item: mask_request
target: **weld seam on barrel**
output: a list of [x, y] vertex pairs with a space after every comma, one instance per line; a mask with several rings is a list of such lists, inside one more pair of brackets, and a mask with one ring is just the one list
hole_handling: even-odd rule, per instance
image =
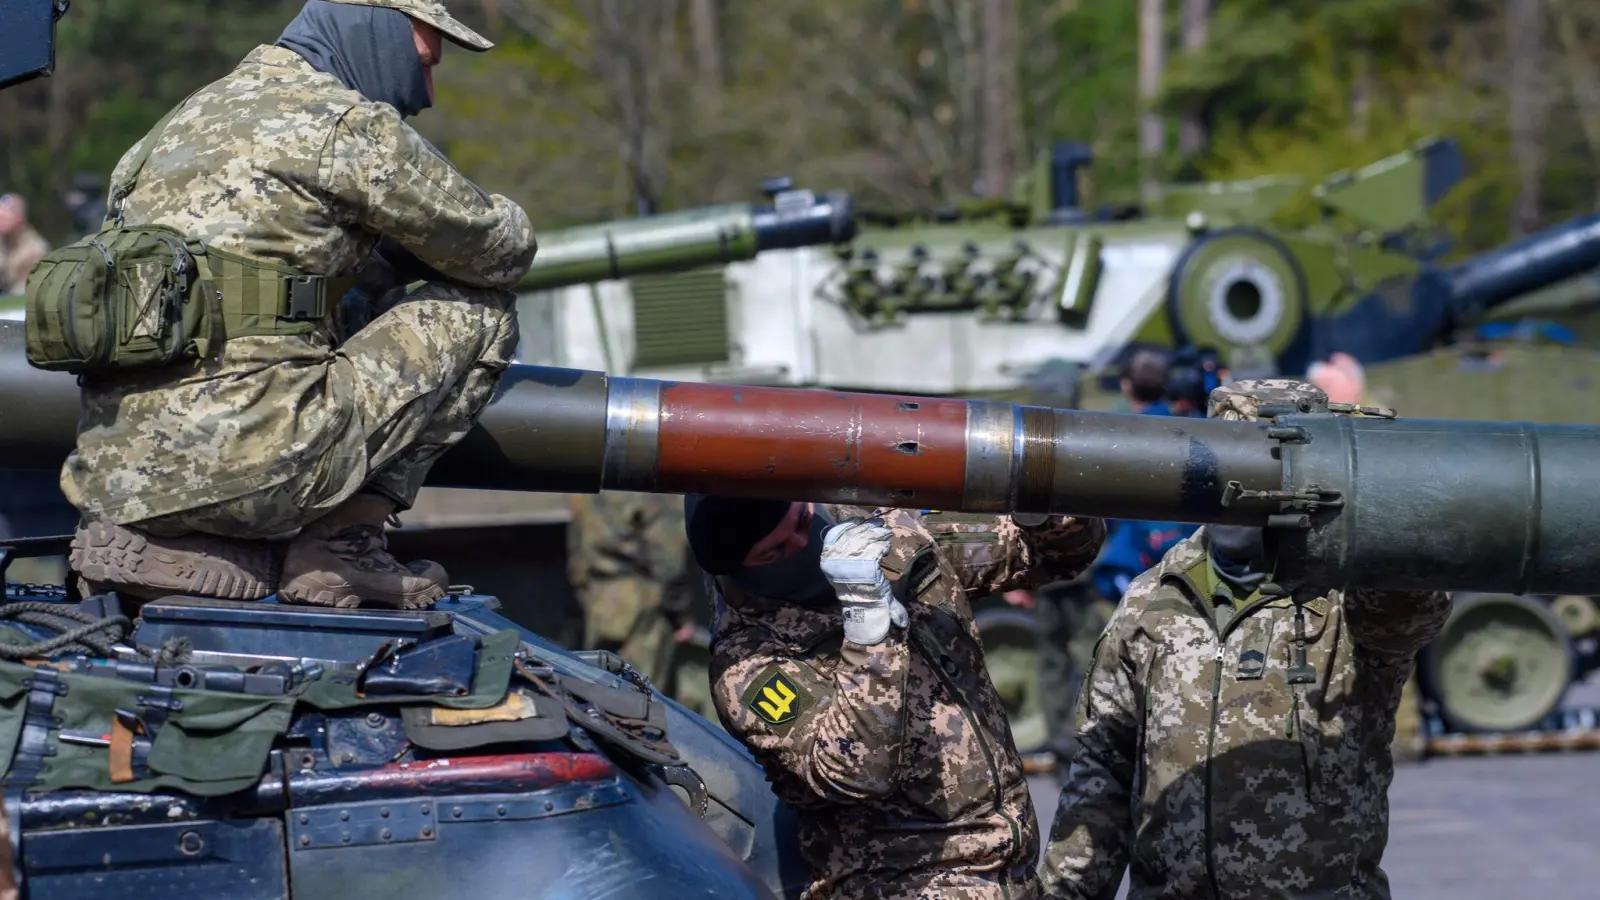
[[660, 455], [661, 401], [661, 383], [655, 380], [627, 378], [609, 378], [606, 400], [606, 434], [603, 467], [603, 486], [617, 490], [653, 491], [656, 486]]
[[1056, 471], [1058, 413], [1054, 410], [1040, 407], [1023, 407], [1021, 412], [1022, 432], [1019, 438], [1023, 443], [1021, 466], [1016, 478], [1016, 509], [1060, 512], [1052, 503]]
[[1008, 504], [1013, 496], [1013, 460], [1018, 439], [1010, 404], [987, 401], [967, 401], [966, 412], [963, 504], [971, 511], [994, 512], [1010, 511]]
[[1521, 426], [1523, 450], [1528, 461], [1529, 493], [1527, 500], [1528, 508], [1525, 515], [1523, 556], [1514, 593], [1524, 595], [1537, 572], [1536, 565], [1539, 552], [1542, 529], [1542, 464], [1538, 431], [1524, 422]]

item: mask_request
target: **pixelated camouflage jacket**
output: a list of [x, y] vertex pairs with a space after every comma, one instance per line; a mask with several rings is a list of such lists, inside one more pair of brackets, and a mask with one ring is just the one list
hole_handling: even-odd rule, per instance
[[[484, 195], [441, 156], [388, 105], [370, 102], [289, 50], [265, 45], [252, 51], [233, 72], [192, 95], [164, 129], [141, 140], [157, 142], [124, 208], [126, 225], [162, 223], [226, 251], [331, 277], [352, 276], [365, 263], [380, 235], [389, 235], [444, 275], [471, 288], [510, 288], [524, 276], [536, 252], [535, 236], [527, 215], [506, 197]], [[95, 517], [124, 524], [229, 500], [281, 483], [331, 449], [355, 412], [331, 400], [327, 384], [334, 355], [332, 324], [306, 337], [248, 337], [229, 339], [217, 359], [94, 379], [85, 384], [77, 450], [64, 467], [61, 486], [75, 506]], [[118, 163], [112, 181], [122, 180], [139, 148], [136, 144]], [[422, 362], [396, 361], [397, 389], [404, 389], [404, 367]]]
[[800, 811], [800, 847], [814, 874], [807, 898], [974, 899], [1037, 897], [1038, 826], [1004, 710], [988, 675], [970, 602], [998, 591], [1033, 587], [1074, 574], [1092, 562], [1104, 534], [1103, 521], [1052, 517], [1030, 528], [1004, 517], [833, 507], [835, 518], [881, 516], [895, 536], [884, 565], [909, 613], [910, 629], [893, 629], [882, 643], [867, 648], [844, 642], [840, 612], [743, 597], [726, 579], [715, 579], [711, 590], [727, 592], [717, 605], [711, 674], [715, 703], [725, 727], [753, 750], [781, 798]]
[[605, 491], [595, 495], [574, 495], [570, 502], [571, 517], [567, 533], [569, 579], [587, 616], [595, 622], [590, 632], [602, 640], [623, 641], [631, 635], [642, 614], [659, 607], [676, 626], [687, 615], [691, 592], [686, 580], [689, 569], [682, 496]]
[[[1305, 605], [1305, 661], [1313, 671], [1293, 673], [1297, 628], [1293, 601], [1254, 594], [1230, 605], [1210, 601], [1221, 584], [1207, 554], [1206, 530], [1202, 528], [1131, 584], [1101, 638], [1078, 704], [1078, 752], [1066, 776], [1040, 875], [1048, 897], [1111, 900], [1127, 867], [1133, 900], [1251, 897], [1388, 898], [1389, 888], [1380, 864], [1388, 829], [1387, 788], [1394, 772], [1390, 748], [1397, 704], [1416, 654], [1441, 628], [1450, 610], [1447, 594], [1332, 591]], [[1216, 608], [1236, 611], [1213, 619]]]

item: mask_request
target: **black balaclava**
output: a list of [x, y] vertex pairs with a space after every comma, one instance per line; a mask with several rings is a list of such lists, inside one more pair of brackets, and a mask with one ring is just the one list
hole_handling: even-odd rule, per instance
[[1214, 525], [1206, 528], [1213, 563], [1219, 576], [1231, 587], [1238, 598], [1245, 598], [1267, 579], [1266, 556], [1263, 540], [1263, 529], [1257, 526]]
[[421, 60], [415, 46], [410, 18], [397, 9], [309, 0], [275, 43], [300, 55], [316, 69], [333, 76], [371, 101], [390, 104], [404, 117], [410, 117], [431, 106]]
[[[820, 563], [823, 536], [836, 522], [822, 506], [814, 505], [809, 540], [805, 548], [789, 557], [765, 566], [736, 568], [726, 576], [750, 596], [752, 603], [759, 604], [764, 600], [814, 607], [838, 606], [838, 598], [831, 584], [822, 573]], [[685, 499], [685, 511], [692, 552], [697, 543], [703, 543], [705, 531], [722, 523], [700, 519], [702, 496], [689, 494]], [[745, 534], [740, 536], [747, 548], [760, 539], [760, 533], [752, 540]], [[749, 524], [729, 521], [727, 525], [734, 528]], [[704, 569], [705, 565], [696, 553], [697, 560]]]

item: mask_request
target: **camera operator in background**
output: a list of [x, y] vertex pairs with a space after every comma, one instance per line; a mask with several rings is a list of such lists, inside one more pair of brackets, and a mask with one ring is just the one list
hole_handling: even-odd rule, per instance
[[37, 262], [50, 251], [50, 245], [28, 222], [26, 201], [17, 193], [0, 194], [0, 295], [24, 294], [29, 273]]

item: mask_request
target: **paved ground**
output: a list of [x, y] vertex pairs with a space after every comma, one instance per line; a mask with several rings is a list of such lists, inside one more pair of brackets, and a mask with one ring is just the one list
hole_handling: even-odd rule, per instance
[[[1442, 758], [1399, 768], [1391, 792], [1391, 836], [1384, 860], [1396, 900], [1511, 900], [1516, 897], [1543, 900], [1593, 900], [1600, 895], [1600, 752], [1506, 757]], [[1037, 810], [1048, 820], [1056, 805], [1055, 779], [1041, 776], [1031, 781]], [[1574, 691], [1569, 704], [1600, 705], [1600, 682], [1594, 680]]]

